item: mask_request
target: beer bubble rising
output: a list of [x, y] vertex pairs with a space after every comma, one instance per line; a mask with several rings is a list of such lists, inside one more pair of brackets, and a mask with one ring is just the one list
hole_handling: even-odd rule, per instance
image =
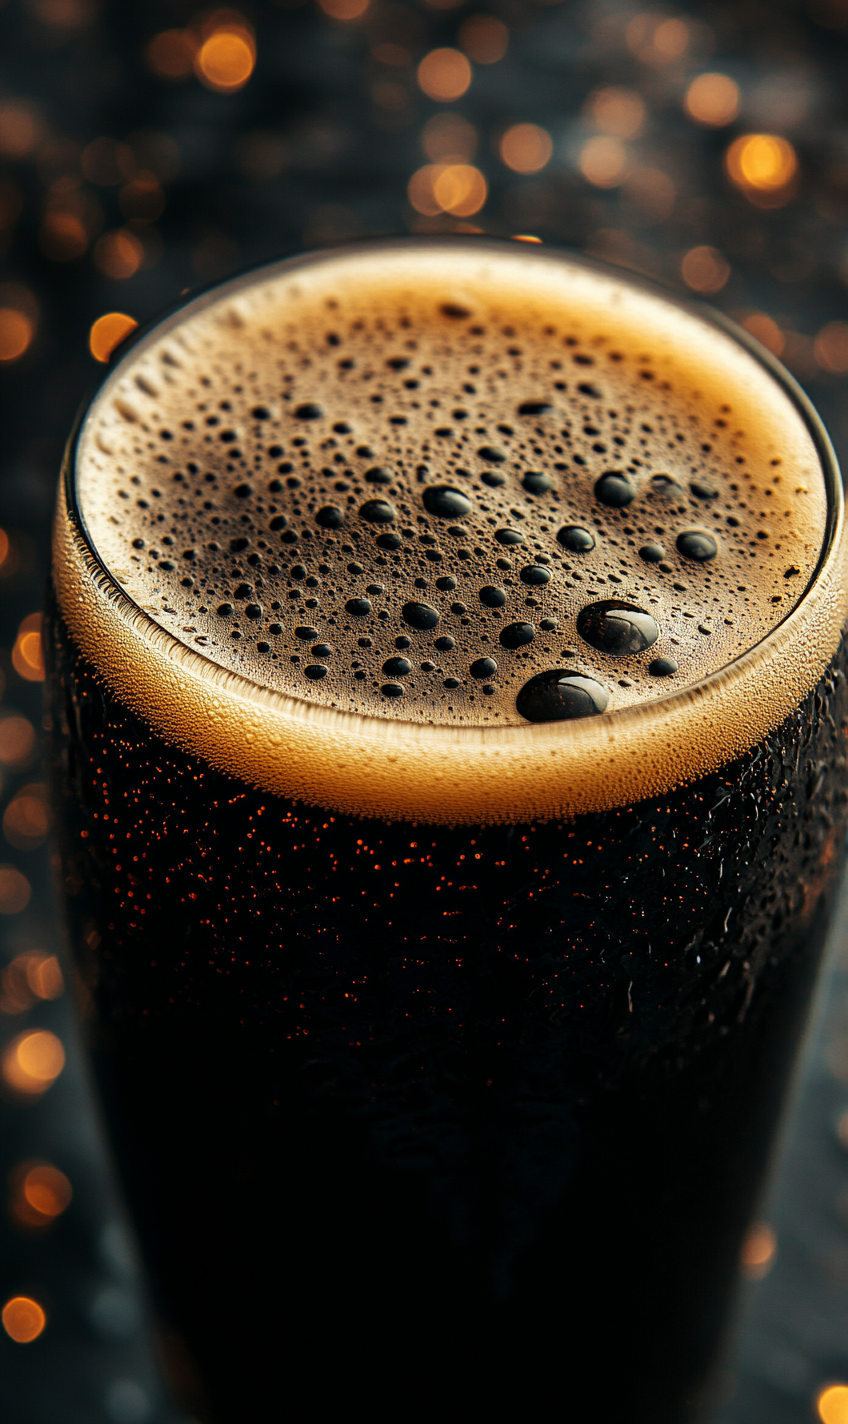
[[827, 499], [818, 459], [804, 423], [778, 383], [724, 332], [660, 295], [635, 295], [614, 272], [590, 271], [535, 251], [482, 253], [451, 242], [355, 250], [253, 275], [250, 284], [231, 283], [188, 306], [117, 362], [87, 416], [78, 445], [77, 496], [86, 529], [104, 567], [140, 613], [209, 665], [309, 705], [399, 722], [490, 728], [599, 719], [682, 692], [732, 663], [776, 628], [804, 596], [821, 554]]

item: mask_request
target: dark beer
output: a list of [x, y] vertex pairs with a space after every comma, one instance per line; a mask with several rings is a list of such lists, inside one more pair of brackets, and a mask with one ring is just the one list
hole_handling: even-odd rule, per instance
[[137, 342], [112, 370], [72, 442], [56, 523], [52, 644], [65, 883], [101, 1094], [166, 1330], [177, 1336], [199, 1384], [195, 1411], [214, 1422], [252, 1416], [414, 1418], [433, 1411], [681, 1422], [702, 1408], [817, 965], [840, 861], [846, 797], [845, 564], [840, 483], [826, 438], [792, 381], [719, 324], [615, 273], [508, 244], [380, 243], [264, 269], [195, 300]]

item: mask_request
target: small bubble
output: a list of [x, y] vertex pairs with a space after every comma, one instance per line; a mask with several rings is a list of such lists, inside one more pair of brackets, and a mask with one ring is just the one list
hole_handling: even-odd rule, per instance
[[362, 597], [349, 599], [345, 605], [347, 612], [354, 616], [360, 617], [365, 616], [371, 612], [372, 605], [369, 599]]
[[657, 474], [650, 479], [649, 493], [666, 498], [677, 500], [685, 499], [685, 492], [682, 486], [671, 476], [664, 474]]
[[427, 512], [436, 517], [454, 519], [463, 517], [471, 511], [472, 503], [464, 493], [449, 486], [431, 486], [424, 489], [422, 496], [422, 502]]
[[510, 528], [503, 528], [495, 531], [495, 539], [501, 544], [507, 546], [515, 546], [525, 543], [525, 536], [520, 531]]
[[715, 539], [706, 532], [695, 530], [683, 531], [677, 538], [676, 546], [679, 553], [689, 560], [701, 563], [709, 561], [716, 556], [718, 549]]
[[370, 500], [361, 506], [359, 512], [360, 516], [369, 522], [384, 524], [393, 522], [397, 517], [395, 507], [387, 501], [379, 500]]
[[518, 407], [518, 416], [540, 416], [553, 411], [554, 407], [550, 402], [543, 400], [528, 400], [521, 403]]
[[234, 610], [232, 604], [228, 603], [223, 603], [218, 606], [216, 611], [219, 616], [224, 617], [232, 616]]
[[477, 449], [477, 455], [486, 462], [494, 464], [499, 464], [503, 463], [507, 460], [507, 456], [505, 452], [495, 447], [489, 446], [485, 446]]
[[471, 317], [472, 311], [458, 303], [449, 301], [442, 304], [439, 309], [444, 316], [453, 319], [463, 319]]
[[546, 474], [539, 472], [527, 472], [522, 478], [521, 482], [524, 489], [529, 493], [535, 495], [540, 495], [549, 491], [552, 487], [553, 482]]
[[309, 626], [300, 626], [295, 629], [295, 635], [299, 640], [314, 642], [318, 637], [318, 630]]
[[562, 547], [573, 553], [585, 553], [591, 551], [596, 546], [596, 540], [591, 531], [581, 526], [568, 525], [560, 529], [557, 534], [557, 540]]
[[541, 620], [540, 625], [540, 629], [544, 631], [554, 631], [558, 625], [558, 618], [546, 618]]
[[586, 642], [597, 650], [618, 657], [626, 656], [642, 652], [655, 643], [659, 635], [657, 624], [650, 614], [629, 603], [614, 599], [597, 602], [581, 610], [577, 617], [577, 631]]
[[[448, 636], [442, 636], [435, 640], [434, 647], [440, 651], [452, 651], [456, 645], [454, 639]], [[401, 640], [405, 646], [409, 646], [409, 639], [399, 640], [396, 640], [396, 646], [400, 646]]]
[[398, 534], [391, 532], [379, 534], [376, 540], [377, 546], [388, 551], [394, 551], [402, 546], [402, 539]]
[[507, 479], [505, 475], [497, 471], [491, 470], [484, 470], [480, 476], [482, 482], [487, 486], [491, 488], [497, 488], [501, 487], [507, 483]]
[[242, 483], [233, 488], [233, 494], [240, 499], [248, 498], [252, 493], [252, 486], [247, 483]]
[[665, 551], [661, 545], [654, 543], [650, 543], [643, 546], [639, 549], [639, 555], [642, 560], [648, 563], [658, 563], [664, 559], [665, 555]]
[[392, 699], [401, 698], [404, 694], [404, 689], [400, 684], [394, 683], [387, 683], [382, 686], [380, 690], [383, 696]]
[[659, 657], [651, 662], [648, 667], [649, 674], [654, 677], [664, 677], [669, 676], [678, 671], [678, 663], [674, 658], [668, 657]]
[[604, 505], [615, 508], [623, 507], [630, 504], [636, 493], [636, 489], [626, 475], [618, 471], [609, 471], [602, 475], [595, 484], [595, 497]]
[[520, 577], [522, 582], [528, 585], [535, 586], [541, 586], [549, 584], [552, 578], [552, 573], [548, 568], [534, 564], [524, 567], [520, 572]]
[[506, 626], [500, 633], [499, 640], [502, 646], [513, 650], [532, 642], [535, 636], [535, 630], [532, 624], [528, 623], [518, 622]]
[[377, 467], [367, 471], [364, 477], [367, 482], [377, 485], [385, 486], [393, 483], [394, 477], [391, 471], [385, 468]]
[[329, 505], [323, 507], [318, 510], [315, 516], [315, 520], [321, 527], [329, 529], [336, 529], [340, 527], [344, 520], [344, 512], [338, 507]]
[[383, 673], [390, 677], [402, 677], [408, 675], [411, 670], [411, 663], [406, 659], [402, 657], [393, 657], [384, 662], [382, 669]]
[[717, 498], [719, 492], [713, 487], [701, 482], [694, 481], [689, 483], [689, 488], [692, 494], [700, 500], [709, 501]]
[[481, 602], [486, 606], [496, 608], [503, 607], [506, 601], [506, 594], [504, 590], [493, 586], [485, 586], [479, 590], [478, 596]]
[[320, 659], [326, 659], [332, 656], [333, 652], [333, 648], [329, 644], [321, 643], [317, 643], [310, 650], [313, 656]]
[[293, 413], [296, 418], [300, 420], [313, 420], [321, 417], [324, 413], [323, 409], [321, 405], [313, 402], [307, 402], [299, 405], [295, 408]]
[[469, 670], [472, 677], [479, 679], [489, 678], [495, 675], [498, 669], [497, 662], [490, 657], [485, 657], [475, 660], [471, 665]]
[[456, 580], [450, 576], [443, 576], [436, 579], [436, 587], [442, 591], [452, 591], [456, 589]]
[[449, 689], [453, 689], [460, 686], [460, 681], [453, 677], [449, 677], [443, 680], [443, 686]]
[[320, 664], [312, 664], [305, 667], [304, 671], [307, 678], [311, 680], [320, 680], [326, 676], [328, 669], [324, 666]]
[[418, 630], [429, 630], [436, 626], [440, 616], [437, 609], [423, 602], [407, 602], [402, 609], [402, 618], [410, 626]]
[[552, 670], [537, 675], [529, 680], [521, 689], [516, 700], [516, 707], [520, 715], [530, 722], [545, 722], [578, 719], [603, 713], [609, 703], [609, 695], [605, 688], [593, 679], [571, 671]]

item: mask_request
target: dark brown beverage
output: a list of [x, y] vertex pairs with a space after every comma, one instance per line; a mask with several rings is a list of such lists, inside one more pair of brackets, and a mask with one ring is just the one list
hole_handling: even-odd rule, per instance
[[409, 242], [368, 246], [260, 271], [190, 303], [126, 352], [83, 417], [57, 513], [52, 631], [66, 882], [75, 943], [91, 998], [91, 1044], [115, 1146], [167, 1328], [182, 1339], [214, 1422], [271, 1410], [317, 1419], [352, 1407], [381, 1419], [481, 1409], [540, 1417], [551, 1408], [645, 1421], [684, 1421], [702, 1406], [813, 979], [839, 866], [846, 800], [842, 496], [827, 439], [792, 382], [718, 325], [614, 273], [508, 245]]

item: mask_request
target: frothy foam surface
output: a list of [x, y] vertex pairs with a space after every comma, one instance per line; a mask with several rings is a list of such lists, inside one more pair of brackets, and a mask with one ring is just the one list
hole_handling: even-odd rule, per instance
[[560, 262], [453, 248], [356, 254], [285, 273], [205, 304], [117, 369], [88, 416], [79, 449], [78, 486], [81, 511], [99, 557], [130, 598], [179, 641], [252, 682], [323, 707], [406, 721], [486, 727], [612, 713], [698, 683], [762, 640], [802, 597], [820, 557], [828, 504], [823, 475], [808, 429], [782, 388], [721, 330], [618, 278]]
[[635, 282], [536, 248], [445, 239], [390, 242], [298, 259], [222, 286], [162, 323], [120, 360], [86, 415], [54, 531], [54, 580], [70, 632], [112, 692], [164, 737], [216, 767], [268, 791], [355, 814], [433, 822], [525, 821], [625, 805], [722, 766], [779, 725], [813, 688], [835, 653], [848, 611], [845, 528], [836, 469], [809, 412], [732, 336]]

